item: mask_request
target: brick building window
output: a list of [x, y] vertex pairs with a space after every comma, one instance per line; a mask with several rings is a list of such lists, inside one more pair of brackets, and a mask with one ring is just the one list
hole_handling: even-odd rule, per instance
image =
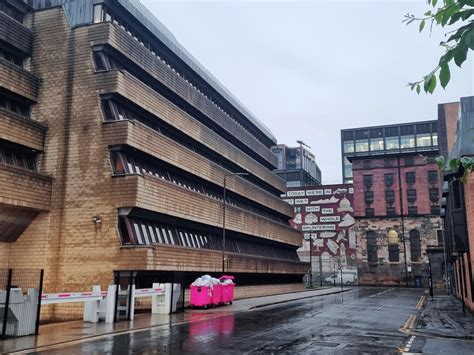
[[394, 190], [386, 190], [385, 193], [386, 203], [389, 204], [393, 203], [395, 200], [395, 195]]
[[368, 188], [372, 187], [373, 183], [373, 176], [371, 175], [364, 175], [363, 180], [364, 178], [364, 185], [367, 189]]
[[375, 232], [372, 231], [368, 231], [366, 235], [367, 241], [367, 258], [369, 263], [375, 263], [378, 261], [377, 248], [377, 244]]
[[373, 203], [374, 199], [374, 192], [372, 191], [366, 191], [365, 194], [365, 201], [368, 205], [369, 204]]
[[428, 171], [428, 182], [431, 184], [437, 183], [439, 180], [439, 175], [437, 171]]
[[430, 201], [434, 202], [438, 202], [439, 200], [439, 189], [437, 188], [430, 188], [429, 191], [429, 195]]
[[386, 212], [387, 216], [391, 217], [396, 216], [396, 211], [395, 207], [386, 207]]
[[414, 158], [412, 157], [408, 157], [406, 158], [405, 159], [405, 166], [413, 166], [414, 164]]
[[365, 215], [368, 217], [373, 217], [375, 215], [374, 208], [366, 208], [365, 211]]
[[410, 234], [410, 246], [411, 260], [415, 262], [420, 261], [421, 261], [421, 243], [419, 231], [415, 229], [410, 231], [409, 236]]
[[389, 261], [392, 262], [399, 262], [399, 248], [398, 244], [390, 244], [388, 245], [389, 257]]
[[415, 183], [416, 181], [416, 173], [414, 172], [407, 172], [406, 175], [406, 183], [411, 184]]
[[363, 169], [371, 169], [372, 165], [372, 161], [370, 160], [364, 160], [363, 163]]
[[384, 159], [384, 167], [388, 168], [393, 166], [393, 160], [391, 159]]
[[407, 198], [408, 202], [415, 202], [417, 198], [416, 189], [407, 189]]
[[415, 206], [409, 206], [408, 209], [408, 215], [412, 216], [416, 216], [418, 214], [417, 207]]
[[384, 178], [385, 186], [388, 187], [392, 186], [394, 182], [394, 178], [393, 173], [386, 173], [385, 175], [384, 173]]
[[431, 205], [431, 214], [434, 215], [439, 216], [440, 214], [440, 206], [438, 205]]

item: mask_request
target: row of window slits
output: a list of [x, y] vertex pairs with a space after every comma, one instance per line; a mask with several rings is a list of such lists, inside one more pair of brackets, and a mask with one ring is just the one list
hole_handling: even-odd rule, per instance
[[[120, 228], [123, 244], [142, 245], [162, 244], [180, 246], [199, 249], [205, 249], [222, 251], [222, 236], [220, 236], [206, 232], [180, 228], [165, 224], [147, 220], [143, 220], [131, 217], [122, 217]], [[247, 241], [230, 237], [226, 237], [226, 251], [240, 254], [266, 257], [275, 259], [298, 260], [297, 253], [289, 249], [266, 245]]]
[[[118, 102], [111, 99], [107, 99], [102, 101], [102, 109], [104, 118], [106, 121], [135, 120], [140, 122], [180, 144], [228, 170], [232, 171], [236, 169], [219, 159], [217, 159], [199, 146], [200, 143], [195, 144], [191, 139], [184, 139], [176, 135], [172, 131], [161, 126], [156, 121], [151, 124], [151, 120], [143, 119], [143, 117], [127, 107], [126, 107]], [[254, 181], [252, 183], [273, 195], [273, 191], [269, 189], [264, 185]], [[243, 177], [245, 180], [246, 176]]]
[[3, 59], [11, 63], [23, 68], [23, 59], [20, 57], [2, 48], [0, 48], [0, 59]]
[[36, 161], [35, 157], [33, 155], [24, 153], [19, 150], [12, 149], [5, 147], [0, 146], [0, 164], [4, 164], [16, 167], [18, 167], [30, 170], [35, 171], [37, 170]]
[[2, 96], [0, 96], [0, 109], [5, 109], [20, 115], [24, 117], [25, 118], [30, 118], [30, 111], [28, 106], [6, 97]]
[[[151, 45], [151, 43], [138, 34], [134, 29], [104, 5], [94, 5], [94, 23], [107, 22], [111, 22], [120, 27], [145, 48], [147, 49], [165, 65], [177, 75], [181, 77], [189, 85], [208, 100], [220, 111], [239, 126], [251, 135], [258, 140], [258, 138], [230, 114], [221, 107], [210, 97], [182, 73], [177, 70], [168, 63], [158, 54], [158, 50]], [[108, 70], [113, 69], [105, 67], [105, 69], [97, 69], [100, 70]], [[99, 65], [103, 67], [103, 64]]]
[[[212, 187], [205, 183], [200, 182], [196, 179], [191, 179], [184, 175], [171, 171], [163, 166], [159, 166], [149, 162], [145, 162], [136, 157], [131, 156], [123, 152], [112, 152], [111, 155], [112, 166], [115, 174], [138, 174], [142, 175], [147, 174], [168, 181], [192, 191], [197, 192], [220, 201], [223, 201], [223, 193], [219, 187]], [[286, 225], [285, 219], [279, 217], [260, 208], [235, 198], [234, 198], [229, 191], [226, 197], [228, 204], [272, 220]]]
[[7, 0], [0, 0], [0, 12], [4, 12], [5, 13], [12, 18], [21, 23], [23, 23], [24, 19], [24, 13], [20, 11], [16, 8], [10, 4], [9, 4]]
[[[411, 262], [417, 262], [421, 261], [421, 243], [419, 231], [415, 229], [409, 232], [410, 250]], [[369, 230], [366, 235], [367, 241], [367, 252], [368, 262], [373, 263], [378, 262], [378, 251], [377, 238], [375, 232]], [[389, 244], [389, 262], [399, 262], [399, 247], [398, 243], [396, 244]]]

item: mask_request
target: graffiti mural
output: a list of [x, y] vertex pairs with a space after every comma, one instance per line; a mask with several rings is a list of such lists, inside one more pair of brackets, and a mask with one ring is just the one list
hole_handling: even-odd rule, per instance
[[321, 259], [330, 265], [338, 264], [349, 267], [356, 265], [356, 235], [354, 230], [353, 203], [353, 186], [348, 184], [338, 184], [297, 188], [290, 188], [282, 198], [294, 208], [295, 215], [291, 223], [293, 227], [303, 232], [302, 246], [298, 250], [301, 261], [308, 261], [310, 248], [311, 255]]

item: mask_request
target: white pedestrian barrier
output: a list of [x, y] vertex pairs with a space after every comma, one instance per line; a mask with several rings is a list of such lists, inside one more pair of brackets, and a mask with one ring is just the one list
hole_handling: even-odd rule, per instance
[[[75, 302], [84, 302], [83, 321], [96, 323], [104, 319], [106, 323], [113, 323], [114, 319], [115, 311], [125, 311], [125, 315], [129, 320], [134, 320], [135, 299], [143, 297], [152, 297], [152, 314], [168, 314], [176, 311], [177, 303], [181, 293], [181, 285], [168, 283], [164, 284], [160, 284], [154, 283], [152, 288], [136, 289], [134, 285], [123, 291], [119, 288], [117, 293], [117, 285], [110, 285], [107, 291], [101, 291], [100, 285], [94, 285], [91, 292], [79, 292], [47, 294], [41, 294], [41, 305]], [[118, 300], [115, 299], [118, 294]]]

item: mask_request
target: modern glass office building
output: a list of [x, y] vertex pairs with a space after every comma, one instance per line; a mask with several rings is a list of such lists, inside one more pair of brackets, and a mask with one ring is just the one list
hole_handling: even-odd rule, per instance
[[341, 130], [342, 171], [343, 183], [353, 183], [352, 165], [348, 158], [352, 157], [386, 155], [391, 155], [403, 153], [424, 152], [433, 150], [433, 148], [438, 146], [438, 131], [437, 120], [427, 121], [388, 125], [360, 128], [346, 129]]

